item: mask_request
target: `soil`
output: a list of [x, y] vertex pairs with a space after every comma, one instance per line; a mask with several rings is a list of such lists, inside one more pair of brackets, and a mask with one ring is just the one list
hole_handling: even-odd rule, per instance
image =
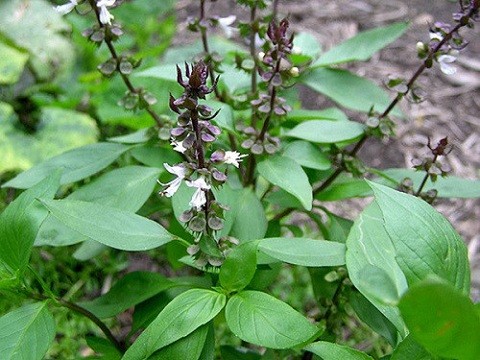
[[[381, 168], [402, 167], [411, 168], [413, 159], [425, 157], [428, 152], [426, 145], [429, 137], [434, 144], [441, 138], [447, 136], [454, 146], [446, 161], [456, 176], [474, 179], [479, 177], [480, 159], [480, 23], [475, 29], [462, 32], [470, 43], [456, 61], [457, 74], [449, 76], [445, 75], [436, 67], [423, 74], [418, 82], [428, 95], [425, 101], [419, 104], [404, 102], [400, 105], [407, 116], [407, 121], [397, 123], [397, 137], [387, 143], [371, 140], [359, 154], [366, 164]], [[304, 31], [314, 34], [325, 50], [363, 30], [407, 19], [411, 24], [409, 31], [397, 41], [376, 55], [367, 63], [356, 64], [347, 68], [380, 84], [390, 75], [397, 75], [407, 78], [420, 66], [415, 50], [417, 41], [429, 41], [428, 26], [436, 21], [451, 22], [453, 12], [457, 11], [458, 6], [454, 1], [442, 0], [408, 0], [396, 1], [368, 0], [323, 0], [297, 1], [279, 0], [279, 16], [289, 15], [293, 31]], [[473, 298], [480, 301], [480, 199], [454, 199], [438, 201], [434, 206], [446, 216], [467, 242], [472, 267]], [[223, 0], [210, 3], [207, 13], [225, 17], [233, 12], [239, 19], [248, 20], [247, 10], [239, 12], [233, 0]], [[318, 109], [333, 105], [330, 101], [307, 89], [302, 89], [304, 107]], [[179, 17], [196, 16], [199, 4], [184, 0], [177, 3]], [[351, 207], [359, 212], [364, 205], [364, 200], [348, 204], [349, 218], [353, 217]], [[355, 120], [365, 121], [364, 115], [346, 112]], [[344, 205], [328, 204], [330, 208], [342, 212]], [[190, 41], [183, 37], [182, 42]]]

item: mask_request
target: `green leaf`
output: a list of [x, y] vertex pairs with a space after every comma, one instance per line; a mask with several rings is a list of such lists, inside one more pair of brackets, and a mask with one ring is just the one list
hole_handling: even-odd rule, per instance
[[[368, 265], [372, 265], [382, 269], [386, 272], [395, 284], [398, 294], [402, 294], [407, 288], [407, 282], [401, 269], [397, 263], [396, 254], [396, 249], [384, 227], [381, 210], [375, 202], [374, 202], [363, 211], [354, 223], [346, 242], [346, 263], [350, 279], [357, 289], [396, 327], [403, 338], [406, 334], [406, 329], [402, 319], [398, 310], [395, 306], [387, 304], [379, 300], [383, 296], [372, 294], [371, 285], [364, 289], [363, 286], [362, 270]], [[381, 288], [377, 290], [381, 293]]]
[[209, 329], [209, 324], [200, 327], [188, 335], [161, 349], [148, 358], [148, 360], [177, 360], [181, 359], [196, 360], [200, 359], [204, 345]]
[[326, 237], [332, 241], [343, 243], [345, 243], [347, 239], [349, 233], [353, 225], [353, 221], [341, 217], [327, 211], [327, 214], [329, 221], [327, 225], [327, 235]]
[[152, 167], [156, 167], [165, 172], [164, 163], [175, 164], [183, 160], [182, 159], [179, 154], [171, 149], [167, 149], [156, 144], [145, 144], [145, 145], [133, 148], [130, 153], [135, 159], [144, 164]]
[[268, 227], [268, 223], [263, 205], [255, 194], [251, 189], [246, 188], [238, 192], [234, 203], [226, 203], [234, 212], [234, 216], [232, 228], [230, 234], [241, 241], [244, 241], [260, 239], [264, 237]]
[[[345, 70], [324, 68], [317, 68], [301, 78], [302, 82], [316, 91], [325, 95], [346, 108], [363, 112], [368, 113], [373, 105], [376, 111], [382, 111], [387, 108], [391, 101], [387, 93], [371, 81], [353, 74]], [[393, 115], [402, 116], [401, 112], [394, 110]]]
[[222, 73], [220, 77], [220, 83], [225, 85], [229, 92], [233, 94], [239, 90], [243, 90], [251, 86], [251, 76], [244, 71], [237, 69], [235, 66], [223, 63], [222, 63], [221, 67]]
[[364, 132], [364, 126], [359, 123], [351, 121], [341, 121], [319, 120], [310, 120], [301, 123], [289, 131], [285, 132], [285, 136], [297, 138], [312, 142], [328, 144], [354, 140], [360, 137]]
[[157, 317], [145, 330], [137, 339], [127, 351], [122, 359], [125, 360], [136, 360], [145, 359], [157, 350], [175, 342], [191, 333], [214, 318], [224, 307], [226, 302], [226, 295], [209, 290], [201, 289], [191, 289], [179, 295], [163, 309]]
[[135, 212], [139, 210], [152, 193], [161, 171], [157, 168], [138, 166], [126, 166], [106, 173], [88, 184], [83, 186], [67, 197], [70, 200], [78, 200], [90, 202], [94, 202], [124, 210]]
[[144, 143], [150, 140], [151, 139], [153, 134], [155, 134], [153, 128], [144, 128], [132, 133], [125, 135], [113, 137], [106, 139], [110, 142], [122, 143], [127, 144], [135, 144]]
[[130, 251], [143, 251], [155, 248], [161, 246], [170, 241], [174, 240], [174, 236], [169, 233], [159, 224], [153, 221], [130, 212], [99, 204], [73, 200], [58, 200], [54, 201], [46, 200], [40, 200], [50, 212], [53, 216], [70, 228], [91, 239], [113, 248]]
[[407, 30], [409, 24], [405, 22], [400, 22], [388, 26], [376, 28], [362, 32], [355, 36], [334, 47], [320, 56], [320, 58], [311, 65], [313, 68], [317, 67], [337, 64], [354, 61], [367, 61], [372, 55], [397, 39]]
[[323, 201], [335, 201], [358, 197], [364, 197], [373, 195], [371, 189], [364, 179], [360, 179], [348, 177], [339, 177], [335, 182], [320, 193], [316, 194], [315, 199]]
[[239, 291], [246, 287], [254, 277], [256, 270], [258, 241], [254, 241], [250, 242], [244, 243], [234, 248], [227, 256], [220, 270], [219, 278], [221, 286], [230, 292]]
[[[42, 107], [36, 130], [34, 134], [27, 133], [20, 127], [18, 117], [10, 105], [0, 102], [0, 145], [0, 151], [2, 158], [0, 165], [0, 173], [8, 171], [22, 171], [63, 152], [77, 147], [96, 142], [98, 135], [98, 130], [95, 121], [87, 115], [74, 111], [56, 108]], [[57, 134], [62, 134], [61, 138]]]
[[39, 360], [43, 359], [55, 336], [55, 325], [53, 317], [47, 307], [47, 302], [35, 303], [23, 306], [5, 315], [0, 318], [0, 352], [4, 360], [22, 360], [26, 359], [33, 360]]
[[241, 339], [253, 344], [270, 348], [279, 349], [284, 349], [298, 346], [312, 338], [319, 332], [318, 328], [312, 324], [304, 317], [287, 304], [265, 293], [254, 291], [243, 291], [231, 297], [228, 302], [225, 313], [227, 323], [233, 333]]
[[29, 260], [32, 247], [38, 230], [41, 224], [47, 215], [47, 212], [40, 206], [36, 200], [39, 197], [52, 199], [57, 191], [61, 174], [58, 170], [32, 188], [24, 192], [11, 203], [0, 215], [0, 256], [0, 260], [11, 269], [12, 274], [18, 270], [23, 271], [26, 267]]
[[166, 80], [172, 82], [176, 82], [177, 77], [176, 64], [166, 64], [152, 67], [138, 72], [136, 74], [137, 77], [147, 77]]
[[122, 144], [102, 143], [96, 143], [68, 151], [60, 155], [54, 157], [18, 175], [13, 179], [2, 185], [2, 187], [10, 187], [24, 189], [31, 187], [46, 177], [53, 171], [59, 168], [63, 170], [60, 184], [66, 184], [78, 181], [95, 174], [109, 165], [125, 152], [131, 148]]
[[399, 306], [403, 317], [415, 340], [431, 352], [439, 356], [464, 360], [477, 360], [480, 355], [480, 318], [476, 312], [472, 301], [464, 294], [460, 292], [447, 282], [431, 278], [413, 285], [403, 296]]
[[175, 284], [160, 274], [149, 272], [133, 272], [126, 275], [122, 278], [105, 294], [91, 301], [77, 303], [82, 307], [87, 309], [101, 319], [112, 317], [143, 301], [144, 301], [165, 290], [175, 286]]
[[359, 351], [346, 346], [340, 345], [333, 343], [320, 341], [308, 345], [303, 349], [313, 353], [316, 355], [321, 356], [323, 360], [372, 360], [374, 359], [365, 353]]
[[91, 259], [98, 255], [107, 249], [108, 247], [100, 243], [90, 239], [87, 239], [76, 249], [72, 256], [79, 261], [86, 261]]
[[395, 349], [390, 359], [391, 360], [439, 360], [436, 356], [431, 355], [425, 348], [416, 342], [410, 333]]
[[352, 307], [359, 318], [373, 330], [382, 336], [394, 347], [397, 345], [398, 337], [397, 329], [395, 327], [378, 309], [361, 294], [358, 292], [352, 292], [349, 297], [349, 302]]
[[269, 192], [264, 198], [264, 200], [273, 205], [283, 208], [288, 208], [303, 209], [303, 207], [299, 200], [294, 196], [287, 192], [281, 189], [277, 189], [279, 190]]
[[340, 121], [345, 121], [349, 119], [344, 112], [337, 108], [331, 107], [333, 108], [329, 108], [321, 110], [294, 109], [287, 114], [287, 120], [292, 121], [300, 122], [306, 120], [320, 120], [322, 119]]
[[25, 2], [21, 0], [3, 0], [0, 4], [0, 14], [11, 14], [11, 16], [4, 16], [0, 24], [0, 32], [18, 47], [24, 49], [28, 50], [31, 55], [31, 62], [36, 76], [42, 79], [49, 79], [60, 73], [73, 63], [74, 59], [74, 50], [73, 45], [69, 40], [61, 34], [70, 31], [70, 27], [64, 20], [61, 15], [52, 10], [52, 6], [49, 2], [42, 0], [37, 0], [30, 2], [25, 7]]
[[102, 355], [101, 359], [108, 360], [120, 360], [122, 355], [121, 353], [111, 342], [104, 338], [88, 335], [85, 338], [87, 344], [91, 349], [95, 351], [96, 354], [100, 354]]
[[221, 355], [222, 360], [260, 360], [264, 357], [250, 349], [244, 348], [237, 349], [232, 346], [225, 346], [225, 345], [220, 347]]
[[[431, 189], [434, 189], [438, 191], [438, 197], [443, 198], [480, 198], [480, 180], [473, 180], [450, 176], [443, 178], [439, 176], [436, 182], [432, 183], [430, 179], [427, 180], [423, 191], [427, 191]], [[388, 169], [386, 170], [382, 170], [382, 173], [396, 181], [399, 182], [408, 177], [413, 181], [415, 190], [418, 189], [426, 173], [407, 169]], [[374, 180], [388, 186], [393, 186], [397, 185], [380, 178]]]
[[[78, 200], [99, 203], [103, 205], [114, 207], [123, 210], [135, 212], [139, 210], [152, 193], [160, 172], [158, 168], [150, 168], [139, 166], [127, 166], [122, 168], [113, 170], [105, 174], [70, 194], [66, 199], [71, 200]], [[42, 225], [37, 235], [35, 242], [36, 246], [46, 245], [53, 246], [65, 246], [85, 241], [85, 237], [62, 224], [62, 223], [53, 216], [49, 216]]]
[[384, 186], [369, 182], [375, 194], [376, 201], [381, 209], [385, 224], [385, 228], [395, 247], [396, 260], [406, 277], [409, 285], [424, 279], [429, 275], [434, 274], [448, 281], [465, 294], [470, 292], [470, 271], [466, 247], [462, 239], [447, 220], [433, 208], [421, 199], [389, 188]]
[[215, 111], [220, 110], [218, 114], [212, 121], [222, 128], [230, 131], [235, 132], [234, 120], [233, 115], [233, 109], [227, 104], [220, 102], [221, 101], [208, 100], [201, 103], [210, 107]]
[[298, 199], [306, 210], [311, 210], [313, 198], [312, 189], [307, 176], [299, 164], [287, 157], [279, 156], [268, 158], [258, 164], [258, 171], [264, 178], [274, 185], [276, 185], [293, 195]]
[[335, 266], [340, 266], [345, 264], [345, 251], [346, 249], [344, 244], [323, 240], [317, 240], [302, 238], [268, 238], [260, 241], [259, 246], [260, 251], [276, 259], [292, 264], [312, 267]]
[[19, 79], [23, 71], [24, 67], [28, 60], [29, 55], [9, 46], [2, 42], [0, 42], [0, 84], [11, 84], [16, 83]]
[[295, 141], [287, 145], [284, 151], [283, 155], [288, 157], [294, 160], [302, 166], [318, 170], [327, 170], [331, 168], [331, 163], [328, 157], [315, 146], [308, 142], [299, 140], [301, 141]]
[[294, 55], [300, 54], [305, 55], [312, 59], [317, 58], [321, 50], [320, 44], [318, 42], [315, 36], [312, 34], [304, 32], [299, 32], [301, 33], [295, 34], [294, 41], [294, 49], [295, 47]]
[[363, 292], [385, 304], [393, 305], [397, 305], [399, 300], [399, 294], [395, 283], [387, 272], [382, 268], [368, 264], [358, 272], [359, 281], [358, 285], [361, 287]]

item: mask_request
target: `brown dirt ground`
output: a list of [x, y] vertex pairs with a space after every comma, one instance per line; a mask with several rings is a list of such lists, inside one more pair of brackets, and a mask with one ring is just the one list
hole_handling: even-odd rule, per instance
[[[447, 135], [455, 147], [447, 159], [454, 175], [475, 179], [479, 177], [480, 161], [480, 120], [479, 116], [480, 102], [480, 24], [473, 30], [464, 31], [465, 36], [471, 43], [461, 54], [456, 64], [458, 71], [454, 76], [445, 76], [436, 68], [427, 72], [419, 79], [419, 83], [428, 94], [426, 101], [419, 104], [401, 103], [402, 110], [407, 114], [407, 121], [397, 124], [397, 138], [385, 143], [370, 140], [369, 146], [363, 148], [360, 155], [368, 165], [383, 168], [412, 166], [412, 159], [425, 156], [428, 136], [435, 141]], [[428, 41], [428, 25], [436, 21], [451, 22], [451, 13], [457, 10], [457, 4], [447, 0], [406, 0], [398, 1], [366, 0], [320, 0], [300, 1], [279, 0], [279, 15], [289, 15], [293, 30], [310, 32], [315, 35], [325, 50], [363, 30], [403, 20], [411, 21], [410, 30], [401, 38], [366, 63], [356, 64], [348, 68], [381, 84], [390, 75], [398, 75], [408, 78], [420, 64], [416, 57], [415, 44], [419, 41]], [[473, 296], [480, 301], [480, 199], [437, 201], [436, 208], [446, 216], [465, 239], [468, 246], [473, 271], [472, 280], [475, 288]], [[239, 11], [233, 0], [211, 2], [208, 13], [223, 16], [234, 13], [241, 19], [247, 19], [247, 11]], [[306, 89], [303, 93], [305, 107], [320, 109], [332, 104], [328, 100]], [[179, 17], [196, 16], [199, 4], [183, 0], [177, 4]], [[352, 205], [356, 213], [366, 204], [362, 201], [346, 205], [330, 204], [342, 213], [348, 205], [348, 213], [352, 218]], [[349, 113], [354, 120], [365, 121], [362, 115]]]

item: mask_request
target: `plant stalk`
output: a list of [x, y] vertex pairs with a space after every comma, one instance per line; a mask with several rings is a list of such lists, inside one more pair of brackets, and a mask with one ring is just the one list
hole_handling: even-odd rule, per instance
[[[120, 63], [120, 60], [111, 39], [105, 38], [105, 42], [113, 59], [117, 62], [117, 67]], [[150, 115], [159, 128], [163, 127], [163, 122], [158, 114], [149, 106], [146, 109], [147, 113]], [[127, 75], [120, 73], [122, 79], [129, 91], [135, 94], [139, 94], [138, 89], [135, 88]], [[96, 5], [96, 0], [88, 0], [91, 6], [95, 13], [97, 21], [100, 27], [105, 28], [106, 26], [100, 20], [100, 14], [98, 9]]]
[[[459, 29], [466, 25], [459, 23], [450, 31], [444, 37], [429, 54], [427, 57], [411, 77], [407, 84], [407, 90], [403, 93], [397, 95], [391, 102], [379, 117], [379, 119], [385, 118], [391, 112], [401, 99], [411, 91], [415, 82], [426, 69], [430, 67], [428, 66], [432, 61], [434, 56], [446, 42], [448, 42]], [[340, 166], [326, 179], [317, 187], [313, 190], [313, 194], [316, 195], [331, 185], [344, 170], [343, 166]], [[355, 156], [366, 142], [368, 138], [368, 135], [364, 134], [352, 150], [348, 152], [348, 156]], [[294, 208], [286, 208], [283, 212], [276, 215], [273, 219], [276, 220], [280, 220], [295, 210]], [[476, 8], [472, 8], [467, 16], [471, 18], [478, 9], [478, 5]]]

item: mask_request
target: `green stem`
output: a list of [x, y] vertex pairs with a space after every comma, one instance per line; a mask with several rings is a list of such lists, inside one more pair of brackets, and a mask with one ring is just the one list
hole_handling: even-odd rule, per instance
[[[444, 37], [429, 54], [410, 79], [407, 84], [407, 89], [405, 93], [398, 94], [391, 102], [379, 117], [380, 120], [388, 116], [401, 99], [405, 97], [412, 89], [414, 84], [419, 77], [431, 64], [436, 53], [441, 49], [443, 45], [449, 41], [458, 30], [466, 25], [459, 22], [451, 31], [444, 36]], [[322, 183], [312, 191], [315, 195], [321, 192], [331, 185], [344, 170], [344, 169], [341, 165]], [[352, 150], [347, 154], [350, 156], [355, 156], [366, 142], [368, 139], [368, 135], [364, 134]], [[294, 208], [287, 208], [281, 213], [274, 217], [275, 220], [280, 220], [295, 210]], [[471, 18], [478, 9], [471, 9], [467, 16]]]
[[[117, 53], [113, 44], [112, 40], [106, 37], [105, 42], [113, 59], [116, 61], [117, 65], [120, 64], [120, 59]], [[138, 89], [134, 87], [128, 76], [126, 74], [120, 73], [122, 79], [124, 83], [130, 92], [135, 94], [139, 94]], [[149, 106], [145, 109], [152, 118], [156, 123], [158, 127], [163, 127], [163, 122], [158, 114]], [[105, 28], [108, 27], [100, 21], [100, 14], [97, 6], [95, 0], [88, 0], [91, 6], [95, 13], [97, 21], [100, 27]]]
[[101, 321], [98, 317], [91, 312], [84, 308], [72, 302], [56, 297], [51, 296], [47, 296], [42, 294], [26, 293], [27, 296], [33, 299], [42, 301], [47, 300], [51, 300], [58, 306], [64, 307], [69, 309], [77, 313], [86, 317], [98, 326], [107, 338], [121, 353], [125, 352], [124, 346], [117, 340], [105, 323]]

